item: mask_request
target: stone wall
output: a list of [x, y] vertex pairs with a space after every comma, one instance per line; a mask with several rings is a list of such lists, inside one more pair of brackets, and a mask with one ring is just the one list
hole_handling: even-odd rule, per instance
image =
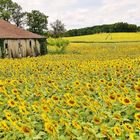
[[10, 58], [15, 58], [26, 57], [31, 56], [29, 57], [36, 56], [40, 55], [40, 45], [38, 40], [34, 39], [29, 39], [29, 40], [27, 39], [23, 40], [25, 39], [16, 40], [12, 39], [14, 40], [10, 39], [6, 39], [5, 41], [4, 39], [4, 51], [5, 57]]

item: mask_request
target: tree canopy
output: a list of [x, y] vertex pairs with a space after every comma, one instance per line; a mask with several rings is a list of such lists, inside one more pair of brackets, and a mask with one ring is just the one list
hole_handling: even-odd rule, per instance
[[90, 27], [82, 28], [78, 29], [74, 29], [70, 30], [65, 33], [65, 36], [75, 36], [86, 35], [98, 33], [104, 33], [119, 32], [135, 32], [139, 31], [139, 27], [136, 26], [138, 25], [131, 24], [120, 22], [119, 23], [111, 24], [101, 25]]
[[56, 21], [50, 24], [52, 29], [51, 33], [53, 37], [58, 38], [58, 37], [62, 37], [65, 32], [66, 31], [65, 26], [61, 21], [57, 19]]
[[48, 19], [47, 21], [48, 18], [49, 17], [39, 11], [35, 10], [33, 10], [29, 13], [27, 13], [27, 26], [29, 27], [29, 31], [40, 34], [43, 34], [47, 29]]
[[11, 20], [11, 16], [14, 9], [13, 8], [13, 4], [12, 0], [0, 0], [0, 18], [6, 20], [6, 21], [10, 21]]

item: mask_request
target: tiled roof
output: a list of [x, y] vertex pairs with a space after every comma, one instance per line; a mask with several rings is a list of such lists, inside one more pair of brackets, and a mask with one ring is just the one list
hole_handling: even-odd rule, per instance
[[33, 33], [17, 27], [16, 26], [11, 24], [8, 22], [1, 19], [0, 20], [0, 39], [37, 39], [44, 38], [43, 36]]

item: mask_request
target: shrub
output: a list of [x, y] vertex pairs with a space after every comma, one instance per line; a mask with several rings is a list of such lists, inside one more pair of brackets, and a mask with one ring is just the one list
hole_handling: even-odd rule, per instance
[[48, 41], [48, 45], [51, 46], [55, 46], [56, 48], [56, 52], [59, 53], [65, 53], [66, 47], [69, 45], [69, 41], [67, 40], [65, 40], [61, 38], [53, 39], [55, 38], [49, 38]]

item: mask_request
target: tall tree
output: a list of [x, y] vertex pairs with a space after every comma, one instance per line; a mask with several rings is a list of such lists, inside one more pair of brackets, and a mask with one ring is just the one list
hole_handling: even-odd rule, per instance
[[62, 37], [65, 32], [66, 31], [65, 26], [61, 21], [57, 19], [56, 21], [50, 24], [52, 29], [54, 29], [52, 31], [53, 37], [58, 38], [58, 37]]
[[10, 21], [12, 13], [12, 10], [13, 4], [12, 0], [0, 0], [0, 18], [6, 20], [6, 21]]
[[12, 10], [13, 8], [12, 13], [12, 22], [14, 22], [17, 27], [22, 27], [25, 21], [24, 16], [25, 18], [26, 13], [24, 12], [22, 12], [22, 7], [16, 3], [13, 3]]
[[27, 13], [27, 25], [29, 29], [29, 31], [40, 34], [42, 34], [46, 31], [47, 31], [48, 18], [49, 17], [39, 11], [35, 10], [31, 10], [33, 11], [29, 13]]

